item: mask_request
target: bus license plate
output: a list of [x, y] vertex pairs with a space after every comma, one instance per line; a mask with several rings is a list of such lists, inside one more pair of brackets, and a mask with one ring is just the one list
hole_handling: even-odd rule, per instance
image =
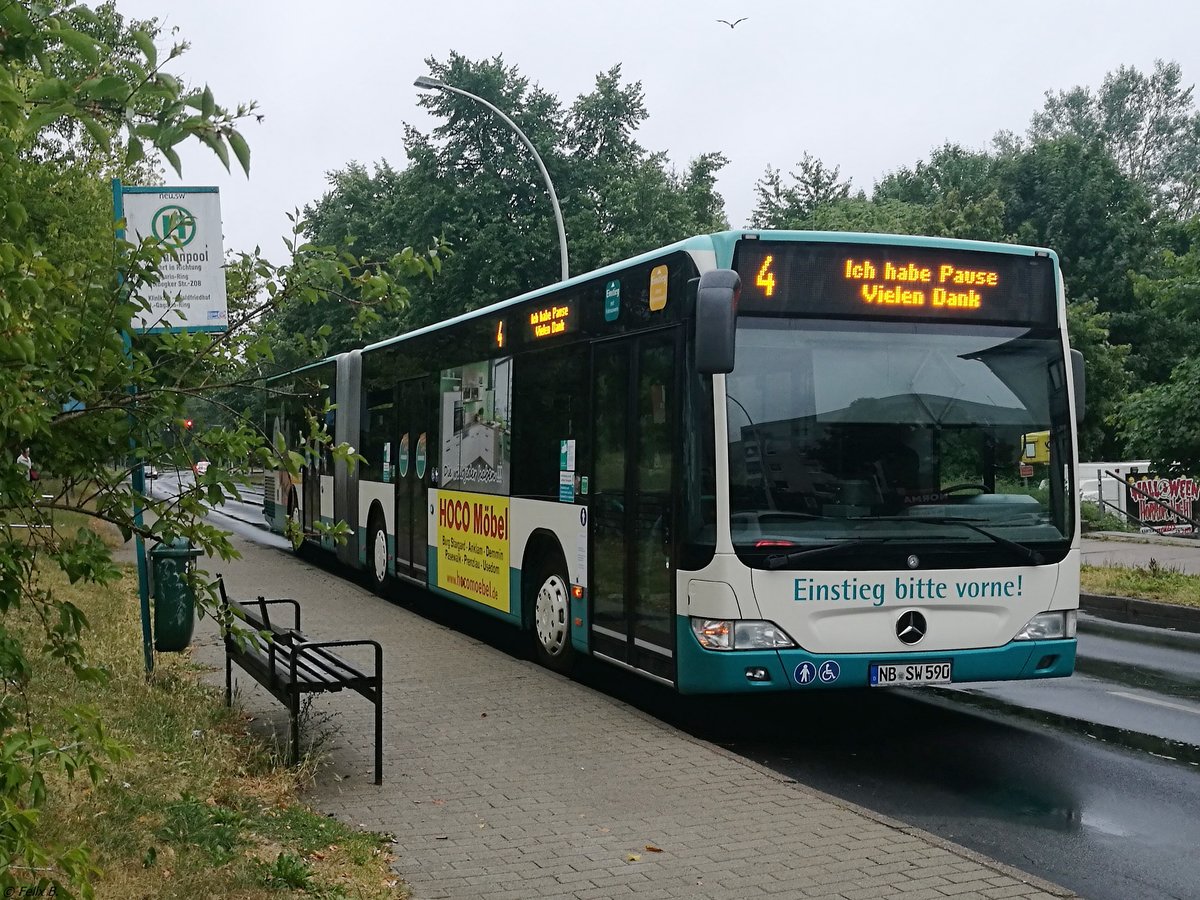
[[944, 684], [951, 683], [951, 661], [904, 664], [872, 664], [869, 668], [869, 677], [870, 685], [875, 687]]

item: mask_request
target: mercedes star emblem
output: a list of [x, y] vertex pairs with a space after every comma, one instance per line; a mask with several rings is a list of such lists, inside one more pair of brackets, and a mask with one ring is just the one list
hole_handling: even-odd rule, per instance
[[923, 615], [915, 611], [908, 611], [901, 615], [897, 621], [896, 632], [899, 639], [904, 643], [910, 645], [918, 643], [925, 635], [927, 631], [927, 624]]
[[907, 565], [910, 569], [916, 569], [920, 564], [919, 557], [914, 554], [908, 556], [906, 561]]

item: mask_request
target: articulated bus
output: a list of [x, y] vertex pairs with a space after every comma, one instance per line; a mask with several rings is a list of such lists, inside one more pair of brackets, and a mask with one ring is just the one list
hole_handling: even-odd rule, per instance
[[[323, 546], [382, 591], [399, 579], [527, 630], [540, 661], [561, 670], [585, 653], [689, 693], [936, 684], [1068, 676], [1074, 669], [1080, 568], [1075, 435], [1084, 395], [1082, 359], [1068, 347], [1061, 272], [1050, 250], [958, 240], [842, 233], [736, 231], [697, 237], [274, 378], [281, 397], [273, 426], [306, 460], [299, 480], [268, 472], [265, 514], [277, 531], [291, 519], [308, 544]], [[304, 446], [306, 411], [366, 459], [356, 465]], [[1033, 470], [1022, 460], [1023, 436], [1045, 431], [1048, 457]], [[342, 521], [353, 531], [335, 544], [316, 525]]]

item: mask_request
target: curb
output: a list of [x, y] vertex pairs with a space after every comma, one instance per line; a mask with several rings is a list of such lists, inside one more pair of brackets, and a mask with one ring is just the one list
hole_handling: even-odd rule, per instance
[[1200, 547], [1200, 541], [1193, 537], [1181, 537], [1177, 536], [1145, 534], [1134, 532], [1092, 531], [1094, 532], [1083, 532], [1082, 537], [1088, 539], [1142, 544], [1154, 544], [1164, 546], [1170, 546], [1194, 548]]
[[1200, 607], [1190, 607], [1136, 598], [1119, 597], [1080, 593], [1080, 609], [1095, 616], [1112, 621], [1164, 629], [1200, 634]]

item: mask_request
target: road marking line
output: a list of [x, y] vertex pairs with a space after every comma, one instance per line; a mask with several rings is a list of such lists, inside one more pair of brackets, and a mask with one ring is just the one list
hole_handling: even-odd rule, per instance
[[1200, 715], [1200, 709], [1189, 707], [1163, 700], [1145, 697], [1121, 691], [1108, 691], [1109, 694], [1149, 704], [1170, 708], [1176, 710], [1190, 713], [1196, 715]]

